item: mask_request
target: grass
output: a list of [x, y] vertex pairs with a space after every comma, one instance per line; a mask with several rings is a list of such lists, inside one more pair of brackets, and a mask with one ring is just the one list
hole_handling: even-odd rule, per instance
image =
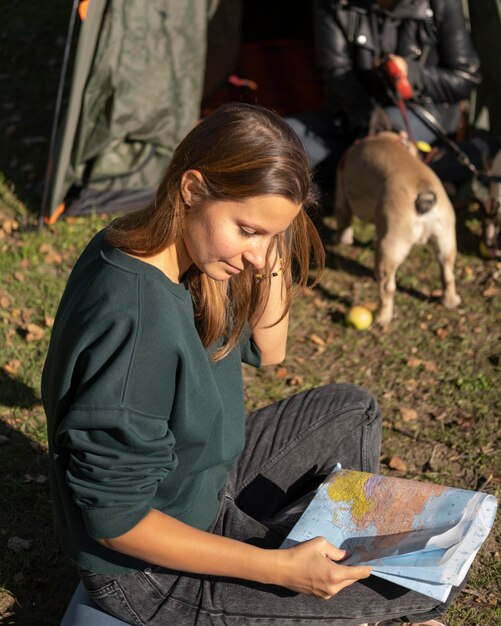
[[[372, 328], [362, 332], [345, 326], [344, 313], [354, 302], [373, 306], [378, 294], [372, 274], [371, 228], [357, 224], [357, 244], [351, 249], [327, 244], [328, 266], [318, 288], [306, 292], [293, 309], [288, 357], [282, 366], [256, 371], [245, 368], [248, 410], [316, 385], [332, 382], [353, 382], [369, 388], [379, 400], [386, 420], [381, 468], [386, 473], [494, 493], [499, 497], [501, 474], [499, 453], [500, 413], [499, 375], [501, 354], [497, 336], [501, 317], [498, 288], [501, 267], [494, 262], [481, 260], [472, 251], [460, 252], [456, 270], [463, 302], [458, 311], [444, 310], [433, 291], [439, 288], [438, 273], [427, 249], [416, 249], [402, 268], [396, 302], [396, 317], [386, 335]], [[0, 527], [0, 606], [5, 624], [56, 624], [77, 581], [72, 568], [57, 549], [52, 532], [50, 498], [47, 480], [46, 429], [39, 391], [40, 373], [57, 304], [72, 264], [89, 238], [106, 223], [107, 217], [73, 218], [40, 231], [32, 226], [35, 220], [4, 179], [0, 188], [0, 226], [15, 217], [21, 226], [9, 234], [0, 229], [0, 322], [2, 330], [0, 341], [0, 448], [2, 468]], [[496, 626], [501, 620], [499, 555], [501, 531], [498, 523], [475, 561], [467, 591], [450, 611], [450, 626]], [[402, 471], [391, 470], [388, 463], [397, 456], [404, 464]], [[27, 542], [22, 548], [12, 549], [13, 536]], [[328, 241], [330, 221], [324, 220], [324, 239]], [[404, 410], [411, 408], [417, 413], [411, 420]], [[469, 223], [476, 214], [466, 213]], [[465, 219], [458, 226], [467, 229]]]
[[[501, 488], [499, 379], [501, 364], [500, 331], [501, 264], [478, 257], [479, 213], [465, 209], [458, 213], [459, 256], [455, 270], [463, 303], [456, 312], [444, 309], [438, 301], [439, 273], [427, 248], [415, 249], [399, 273], [399, 288], [396, 298], [396, 316], [387, 334], [375, 330], [359, 331], [346, 327], [343, 316], [353, 303], [373, 306], [378, 296], [373, 274], [372, 227], [356, 224], [356, 245], [350, 249], [327, 243], [328, 267], [319, 286], [296, 302], [292, 317], [288, 357], [282, 366], [259, 371], [244, 369], [249, 410], [308, 388], [329, 382], [353, 382], [367, 387], [378, 397], [385, 419], [382, 471], [396, 475], [485, 491], [498, 496]], [[73, 569], [57, 549], [52, 530], [45, 424], [39, 389], [41, 367], [48, 344], [52, 320], [72, 264], [90, 237], [105, 224], [106, 218], [91, 217], [68, 220], [39, 231], [36, 227], [61, 56], [70, 7], [64, 0], [54, 0], [49, 14], [41, 2], [12, 0], [4, 10], [0, 37], [2, 53], [10, 62], [0, 74], [3, 114], [0, 123], [0, 403], [0, 623], [20, 625], [57, 625], [77, 581]], [[450, 626], [497, 626], [501, 621], [500, 557], [501, 529], [498, 523], [474, 562], [466, 591], [449, 612]], [[324, 241], [329, 241], [332, 224], [327, 217], [321, 224]], [[398, 456], [403, 463], [401, 471], [392, 470], [388, 464]], [[406, 409], [416, 410], [413, 420]]]

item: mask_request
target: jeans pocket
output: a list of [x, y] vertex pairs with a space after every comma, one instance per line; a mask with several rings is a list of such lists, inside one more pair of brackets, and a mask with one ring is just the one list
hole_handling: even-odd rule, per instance
[[106, 574], [99, 574], [84, 570], [81, 569], [79, 572], [83, 585], [92, 598], [97, 597], [105, 596], [113, 590], [112, 584], [115, 577], [114, 575]]
[[167, 599], [170, 595], [176, 584], [179, 578], [179, 574], [159, 567], [152, 567], [154, 568], [149, 568], [138, 573], [153, 591], [158, 596], [163, 600]]
[[82, 581], [85, 588], [89, 595], [96, 604], [106, 612], [135, 626], [146, 626], [146, 624], [132, 607], [129, 601], [117, 580], [109, 575], [93, 574], [82, 574]]

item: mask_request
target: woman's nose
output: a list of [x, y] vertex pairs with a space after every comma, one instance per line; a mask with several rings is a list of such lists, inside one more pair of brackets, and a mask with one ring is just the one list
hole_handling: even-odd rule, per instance
[[268, 242], [257, 242], [243, 254], [244, 259], [249, 263], [255, 268], [259, 270], [264, 268], [265, 266], [268, 247]]

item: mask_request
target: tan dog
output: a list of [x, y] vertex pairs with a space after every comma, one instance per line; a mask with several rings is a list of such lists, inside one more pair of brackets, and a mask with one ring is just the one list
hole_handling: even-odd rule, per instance
[[356, 215], [365, 221], [376, 224], [376, 274], [379, 282], [380, 304], [376, 319], [379, 325], [386, 327], [392, 319], [397, 270], [415, 244], [430, 243], [434, 248], [440, 266], [444, 292], [442, 300], [447, 308], [456, 307], [461, 301], [455, 289], [454, 266], [457, 249], [454, 210], [441, 182], [431, 169], [418, 158], [416, 147], [394, 132], [381, 132], [355, 144], [348, 150], [338, 168], [337, 177], [335, 209], [341, 243], [353, 244], [352, 216]]

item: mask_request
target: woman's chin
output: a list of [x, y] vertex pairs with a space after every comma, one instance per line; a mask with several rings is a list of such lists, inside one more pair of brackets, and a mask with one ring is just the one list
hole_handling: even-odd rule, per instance
[[232, 276], [236, 276], [243, 270], [223, 261], [218, 262], [205, 264], [197, 264], [198, 269], [208, 277], [213, 280], [222, 282], [229, 280]]

